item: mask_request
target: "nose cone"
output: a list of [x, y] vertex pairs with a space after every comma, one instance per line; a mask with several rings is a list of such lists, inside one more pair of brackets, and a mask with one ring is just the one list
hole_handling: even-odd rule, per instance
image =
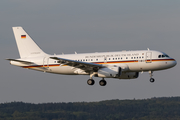
[[174, 67], [177, 63], [175, 59], [172, 59], [175, 61], [172, 61], [172, 67]]
[[164, 69], [168, 69], [174, 67], [177, 63], [175, 59], [171, 58], [167, 61], [162, 62], [161, 66], [163, 70]]

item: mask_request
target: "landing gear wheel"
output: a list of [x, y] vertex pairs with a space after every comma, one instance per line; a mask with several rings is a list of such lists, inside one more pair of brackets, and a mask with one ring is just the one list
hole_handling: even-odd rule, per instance
[[95, 81], [93, 79], [89, 79], [87, 82], [88, 85], [94, 85]]
[[108, 83], [104, 80], [100, 80], [99, 84], [102, 86], [104, 86]]
[[152, 83], [156, 80], [154, 78], [150, 78], [150, 82]]

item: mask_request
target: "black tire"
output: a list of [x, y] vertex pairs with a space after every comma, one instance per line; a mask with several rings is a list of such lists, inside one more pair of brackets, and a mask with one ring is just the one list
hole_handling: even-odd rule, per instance
[[155, 80], [154, 78], [150, 78], [150, 82], [152, 83], [156, 81]]
[[99, 84], [101, 85], [99, 86], [104, 86], [108, 83], [104, 80], [100, 80]]
[[87, 82], [88, 85], [94, 85], [95, 81], [93, 79], [89, 79]]

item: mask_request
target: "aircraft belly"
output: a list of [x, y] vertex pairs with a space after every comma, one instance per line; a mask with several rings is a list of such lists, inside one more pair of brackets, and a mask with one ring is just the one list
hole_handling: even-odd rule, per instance
[[54, 67], [50, 68], [52, 73], [61, 74], [66, 74], [73, 75], [77, 75], [73, 72], [75, 71], [71, 68], [73, 67], [67, 66], [57, 66], [59, 67]]
[[55, 67], [41, 67], [37, 68], [39, 67], [35, 68], [37, 67], [31, 68], [29, 69], [31, 69], [39, 71], [47, 72], [51, 73], [60, 74], [75, 75], [77, 74], [73, 72], [75, 71], [71, 68], [73, 67], [65, 66], [57, 66]]

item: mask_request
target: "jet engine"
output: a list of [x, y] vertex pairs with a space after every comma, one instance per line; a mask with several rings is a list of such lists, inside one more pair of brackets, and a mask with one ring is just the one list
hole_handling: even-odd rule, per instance
[[115, 78], [119, 78], [121, 75], [121, 67], [110, 67], [106, 68], [102, 68], [98, 70], [97, 75], [99, 77], [106, 78], [110, 78], [114, 77]]
[[96, 75], [95, 76], [95, 77], [110, 78], [126, 79], [134, 79], [139, 77], [139, 72], [125, 72], [128, 70], [128, 66], [126, 65], [121, 65], [123, 66], [118, 67], [120, 66], [109, 66], [105, 68], [101, 68], [98, 70]]

